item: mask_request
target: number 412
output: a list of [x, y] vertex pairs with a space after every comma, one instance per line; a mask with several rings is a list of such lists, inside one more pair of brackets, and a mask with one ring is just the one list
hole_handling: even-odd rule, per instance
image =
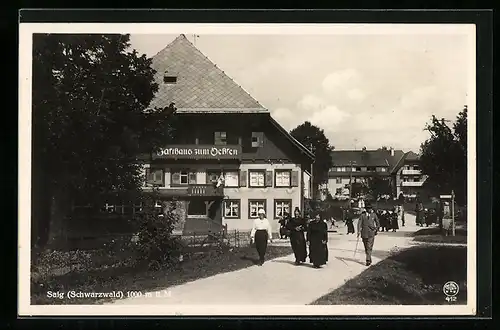
[[456, 297], [452, 296], [451, 297], [447, 297], [444, 299], [448, 302], [456, 302]]

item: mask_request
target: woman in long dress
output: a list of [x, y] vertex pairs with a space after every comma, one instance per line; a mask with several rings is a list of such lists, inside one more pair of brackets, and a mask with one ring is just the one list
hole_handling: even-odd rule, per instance
[[327, 226], [325, 222], [321, 221], [321, 217], [320, 214], [316, 214], [309, 224], [307, 230], [307, 240], [309, 243], [309, 258], [311, 262], [315, 268], [319, 268], [323, 265], [325, 265], [328, 259], [328, 248], [327, 250], [328, 233]]
[[398, 219], [399, 221], [398, 211], [397, 207], [394, 207], [394, 208], [390, 214], [390, 218], [391, 226], [390, 226], [393, 232], [397, 232], [395, 231], [399, 229]]
[[296, 208], [294, 211], [294, 217], [288, 221], [286, 226], [289, 231], [290, 241], [295, 257], [295, 264], [298, 265], [306, 261], [307, 254], [306, 241], [304, 235], [307, 225], [305, 219], [301, 215], [300, 209]]
[[251, 231], [251, 239], [255, 244], [256, 249], [259, 256], [259, 265], [263, 265], [265, 259], [265, 255], [267, 248], [268, 241], [272, 242], [272, 230], [271, 225], [266, 217], [264, 209], [259, 209], [258, 214], [258, 218], [254, 220], [253, 227]]

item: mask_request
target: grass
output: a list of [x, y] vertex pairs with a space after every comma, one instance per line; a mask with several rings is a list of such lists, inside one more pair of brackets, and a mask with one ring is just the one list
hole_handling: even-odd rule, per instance
[[[61, 299], [47, 297], [49, 292], [66, 292], [70, 290], [84, 292], [103, 292], [122, 291], [125, 295], [126, 291], [139, 291], [143, 293], [162, 289], [222, 273], [230, 272], [251, 266], [257, 262], [255, 248], [247, 247], [242, 247], [224, 251], [209, 251], [192, 257], [170, 268], [157, 271], [146, 271], [130, 267], [124, 268], [110, 268], [88, 272], [73, 272], [60, 276], [53, 277], [43, 282], [32, 282], [31, 289], [31, 304], [37, 305], [82, 304], [100, 304], [110, 300], [105, 298], [75, 298], [69, 299], [65, 297]], [[284, 256], [292, 253], [291, 247], [269, 246], [266, 256], [267, 260]]]
[[467, 232], [466, 228], [462, 227], [456, 228], [455, 232], [455, 236], [447, 235], [449, 236], [443, 235], [438, 227], [432, 227], [426, 228], [421, 229], [414, 233], [414, 241], [418, 242], [429, 243], [459, 244], [467, 244]]
[[356, 277], [348, 281], [341, 287], [315, 301], [312, 305], [430, 305], [451, 304], [446, 301], [442, 286], [449, 281], [455, 281], [459, 286], [460, 290], [456, 301], [452, 304], [467, 304], [467, 285], [466, 281], [467, 269], [467, 248], [452, 246], [416, 246], [397, 253], [371, 267]]

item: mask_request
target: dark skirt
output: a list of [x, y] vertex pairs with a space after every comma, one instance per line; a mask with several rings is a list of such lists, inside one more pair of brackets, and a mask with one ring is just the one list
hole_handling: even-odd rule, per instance
[[327, 244], [323, 244], [321, 240], [317, 240], [315, 239], [310, 241], [309, 250], [309, 258], [311, 263], [316, 266], [320, 266], [325, 264], [328, 260], [328, 253]]
[[296, 261], [300, 262], [304, 262], [306, 261], [307, 253], [306, 243], [304, 233], [301, 231], [291, 231], [290, 234], [290, 240], [293, 252], [294, 252], [295, 257]]
[[392, 219], [391, 222], [391, 229], [395, 230], [399, 229], [398, 218], [396, 217]]
[[268, 234], [266, 230], [257, 230], [255, 233], [255, 245], [260, 261], [264, 261], [265, 254], [267, 249], [268, 238]]

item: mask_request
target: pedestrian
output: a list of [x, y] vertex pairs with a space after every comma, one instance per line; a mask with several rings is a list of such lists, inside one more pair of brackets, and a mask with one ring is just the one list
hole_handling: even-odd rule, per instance
[[294, 211], [294, 216], [288, 221], [287, 226], [288, 231], [289, 229], [290, 240], [291, 246], [295, 256], [295, 264], [298, 265], [306, 261], [307, 254], [306, 241], [304, 235], [307, 225], [306, 221], [301, 215], [300, 209], [297, 206]]
[[418, 196], [415, 208], [416, 216], [416, 224], [419, 226], [423, 226], [423, 222], [424, 212], [423, 204]]
[[382, 210], [379, 215], [379, 217], [380, 221], [379, 221], [382, 233], [383, 231], [388, 232], [389, 230], [389, 225], [390, 227], [389, 220], [389, 215], [387, 210]]
[[396, 232], [399, 228], [398, 219], [399, 221], [398, 208], [399, 207], [395, 206], [392, 211], [391, 216], [391, 228], [393, 232]]
[[290, 216], [288, 212], [284, 212], [279, 221], [280, 227], [279, 234], [280, 232], [280, 238], [283, 239], [284, 239], [288, 238], [289, 234], [289, 230], [287, 228], [287, 224], [290, 219]]
[[405, 215], [404, 206], [402, 205], [399, 206], [400, 210], [400, 214], [402, 225], [403, 228], [405, 225]]
[[375, 236], [377, 235], [378, 229], [380, 225], [377, 215], [373, 211], [370, 205], [366, 205], [367, 212], [361, 215], [358, 221], [358, 229], [357, 234], [358, 238], [361, 237], [364, 245], [366, 257], [366, 266], [370, 266], [372, 262], [371, 256], [374, 243]]
[[309, 246], [309, 261], [313, 264], [314, 268], [319, 268], [323, 265], [328, 261], [328, 249], [327, 245], [328, 235], [327, 226], [325, 222], [321, 220], [321, 216], [318, 212], [313, 219], [309, 222], [307, 230], [307, 239]]
[[355, 234], [355, 232], [353, 214], [352, 210], [348, 209], [346, 213], [346, 218], [347, 234]]
[[256, 249], [259, 256], [259, 265], [263, 265], [265, 259], [265, 255], [267, 248], [268, 241], [272, 242], [272, 230], [271, 225], [266, 217], [265, 211], [262, 209], [258, 209], [258, 218], [254, 220], [253, 227], [251, 231], [251, 241], [255, 242]]

